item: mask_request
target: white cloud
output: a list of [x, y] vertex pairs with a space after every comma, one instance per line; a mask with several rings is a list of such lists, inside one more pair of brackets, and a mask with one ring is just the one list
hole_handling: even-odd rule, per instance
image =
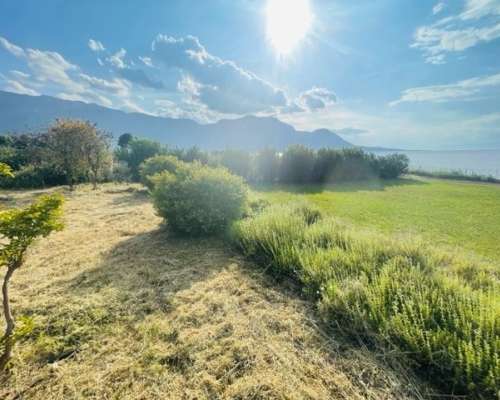
[[432, 11], [434, 15], [439, 14], [445, 7], [446, 6], [444, 2], [439, 2], [433, 7]]
[[126, 65], [124, 61], [124, 57], [126, 56], [126, 50], [122, 48], [114, 54], [105, 59], [115, 67], [121, 69], [126, 67]]
[[390, 103], [389, 106], [394, 106], [404, 102], [427, 102], [438, 103], [454, 101], [474, 100], [481, 93], [483, 89], [500, 87], [500, 73], [489, 76], [475, 77], [450, 84], [418, 87], [405, 90], [399, 99]]
[[104, 79], [91, 76], [81, 73], [79, 75], [81, 79], [87, 83], [92, 87], [99, 90], [112, 93], [120, 97], [128, 97], [130, 94], [130, 85], [125, 80], [116, 78], [109, 80]]
[[152, 46], [155, 65], [159, 64], [166, 68], [173, 68], [178, 70], [198, 85], [198, 89], [192, 93], [198, 103], [206, 105], [211, 109], [217, 112], [229, 114], [241, 114], [261, 112], [270, 110], [275, 107], [281, 107], [287, 105], [287, 99], [285, 93], [251, 72], [240, 67], [231, 61], [221, 59], [211, 54], [204, 48], [196, 37], [188, 36], [181, 38], [174, 38], [162, 35], [158, 35]]
[[10, 92], [27, 95], [33, 96], [37, 96], [41, 94], [40, 93], [33, 89], [29, 88], [25, 86], [20, 82], [15, 80], [8, 79], [3, 86], [3, 90]]
[[30, 75], [21, 71], [15, 70], [11, 70], [10, 73], [13, 76], [18, 79], [27, 79], [31, 76]]
[[423, 51], [426, 62], [434, 64], [441, 64], [445, 63], [446, 54], [451, 53], [462, 52], [481, 43], [486, 43], [494, 40], [500, 38], [500, 0], [467, 0], [461, 13], [440, 19], [434, 24], [419, 27], [414, 34], [414, 42], [411, 47], [419, 49]]
[[139, 56], [139, 58], [146, 66], [153, 67], [152, 60], [150, 57], [143, 57]]
[[91, 39], [90, 38], [88, 42], [88, 46], [92, 51], [96, 52], [100, 52], [105, 50], [105, 48], [101, 42], [97, 40]]
[[337, 98], [335, 94], [331, 91], [325, 88], [313, 87], [313, 88], [300, 94], [298, 102], [301, 107], [311, 111], [324, 108], [337, 102]]
[[20, 57], [24, 56], [24, 51], [22, 48], [15, 45], [11, 43], [6, 39], [2, 37], [0, 37], [0, 45], [3, 47], [12, 54], [17, 57]]

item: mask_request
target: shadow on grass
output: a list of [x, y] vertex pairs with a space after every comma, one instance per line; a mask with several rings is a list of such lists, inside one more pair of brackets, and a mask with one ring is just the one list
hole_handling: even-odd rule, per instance
[[135, 320], [139, 320], [156, 311], [167, 313], [171, 310], [171, 300], [176, 293], [189, 288], [198, 282], [203, 281], [232, 263], [230, 251], [216, 239], [196, 239], [178, 238], [162, 228], [134, 236], [119, 243], [105, 254], [101, 262], [94, 268], [81, 273], [67, 283], [67, 290], [77, 295], [86, 296], [110, 289], [116, 289], [114, 298], [110, 299], [114, 307]]
[[264, 185], [256, 185], [253, 187], [256, 191], [263, 192], [272, 192], [279, 191], [300, 194], [310, 194], [321, 193], [326, 191], [341, 192], [377, 191], [383, 191], [387, 188], [403, 186], [426, 185], [429, 183], [420, 179], [406, 178], [398, 178], [400, 179], [388, 180], [370, 180], [320, 184], [286, 184]]

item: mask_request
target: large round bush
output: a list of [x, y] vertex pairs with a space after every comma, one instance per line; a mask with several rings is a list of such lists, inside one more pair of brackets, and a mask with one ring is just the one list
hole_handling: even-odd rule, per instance
[[140, 165], [139, 170], [140, 178], [142, 183], [150, 189], [153, 189], [153, 181], [152, 177], [158, 173], [166, 171], [171, 173], [175, 173], [178, 167], [184, 163], [177, 158], [177, 157], [169, 155], [157, 155], [146, 160]]
[[171, 229], [179, 233], [192, 236], [220, 233], [226, 229], [231, 222], [240, 218], [245, 210], [248, 190], [242, 178], [234, 175], [224, 168], [213, 168], [197, 163], [180, 165], [175, 173], [163, 172], [153, 177], [154, 187], [152, 194], [155, 206], [160, 216], [166, 219]]

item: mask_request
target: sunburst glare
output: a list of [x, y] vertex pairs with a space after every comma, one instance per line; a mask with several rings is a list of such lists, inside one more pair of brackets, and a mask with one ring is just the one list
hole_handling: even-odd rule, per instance
[[267, 30], [267, 35], [268, 39], [276, 51], [280, 55], [286, 55], [292, 52], [300, 41], [305, 37], [310, 29], [312, 23], [313, 17], [310, 7], [309, 0], [268, 0], [266, 8]]

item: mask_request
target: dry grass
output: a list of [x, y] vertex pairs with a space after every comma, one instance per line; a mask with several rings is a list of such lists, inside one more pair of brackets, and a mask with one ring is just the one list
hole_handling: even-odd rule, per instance
[[[105, 185], [95, 192], [84, 186], [68, 195], [65, 207], [66, 229], [36, 244], [24, 268], [15, 274], [12, 286], [13, 307], [17, 316], [30, 315], [36, 320], [36, 328], [32, 335], [16, 347], [13, 367], [9, 376], [0, 383], [0, 398], [5, 399], [304, 399], [397, 399], [420, 397], [415, 388], [366, 351], [327, 339], [314, 317], [313, 306], [299, 298], [293, 289], [269, 282], [269, 277], [235, 255], [218, 240], [179, 240], [164, 231], [145, 193], [135, 186]], [[41, 191], [2, 193], [3, 205], [27, 203]]]

